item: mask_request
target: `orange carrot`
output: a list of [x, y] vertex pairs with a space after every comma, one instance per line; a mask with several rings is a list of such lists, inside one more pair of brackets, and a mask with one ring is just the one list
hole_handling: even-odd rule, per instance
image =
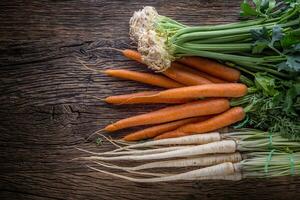
[[143, 96], [154, 95], [158, 93], [158, 91], [144, 91], [146, 92], [141, 92], [129, 94], [119, 95], [114, 96], [110, 96], [104, 99], [104, 100], [106, 103], [115, 104], [131, 104], [148, 103], [146, 104], [155, 103], [165, 103], [169, 104], [184, 103], [194, 100], [192, 99], [183, 99], [163, 98], [155, 98], [151, 99], [147, 98], [137, 98], [135, 97]]
[[223, 80], [219, 78], [212, 76], [206, 73], [202, 72], [198, 70], [196, 70], [198, 71], [194, 70], [196, 74], [197, 73], [200, 77], [201, 76], [207, 79], [213, 83], [228, 83], [228, 81]]
[[127, 135], [123, 138], [126, 141], [134, 141], [141, 140], [145, 139], [152, 138], [161, 134], [162, 133], [174, 130], [181, 126], [185, 125], [186, 124], [196, 122], [203, 121], [209, 118], [211, 116], [202, 116], [200, 117], [190, 118], [176, 121], [163, 124], [155, 126], [131, 133]]
[[141, 54], [137, 51], [129, 49], [126, 49], [121, 51], [124, 56], [132, 60], [134, 60], [140, 63], [142, 63], [142, 59]]
[[185, 68], [182, 64], [175, 62], [174, 61], [171, 65], [171, 67], [164, 71], [162, 73], [168, 77], [181, 83], [188, 86], [197, 85], [208, 84], [212, 83], [211, 81], [201, 76], [200, 76], [196, 73], [191, 73], [190, 71], [186, 70], [186, 66]]
[[156, 75], [149, 73], [145, 73], [128, 70], [120, 69], [116, 70], [112, 69], [107, 69], [109, 70], [104, 70], [103, 73], [104, 73], [111, 76], [125, 79], [132, 80], [139, 82], [148, 84], [165, 88], [174, 88], [183, 87], [183, 85], [177, 82], [173, 81], [173, 80], [161, 75]]
[[245, 116], [245, 113], [242, 107], [234, 107], [222, 113], [211, 118], [201, 122], [184, 125], [173, 131], [168, 132], [155, 137], [155, 139], [163, 139], [177, 137], [185, 136], [193, 134], [204, 133], [228, 126], [242, 120]]
[[220, 79], [203, 72], [196, 69], [194, 69], [188, 66], [181, 64], [177, 62], [173, 62], [172, 65], [172, 67], [176, 67], [177, 65], [177, 68], [181, 68], [180, 69], [196, 75], [206, 79], [212, 82], [213, 83], [228, 83], [227, 81]]
[[212, 60], [200, 57], [183, 57], [178, 61], [184, 64], [192, 67], [211, 75], [225, 80], [231, 82], [235, 82], [239, 80], [240, 76], [240, 72], [237, 70], [226, 66], [222, 64]]
[[221, 83], [219, 84], [209, 84], [193, 86], [184, 87], [172, 89], [164, 90], [153, 95], [148, 95], [143, 96], [135, 97], [137, 100], [140, 99], [144, 99], [144, 102], [146, 99], [150, 99], [161, 98], [166, 98], [170, 99], [172, 98], [176, 99], [191, 98], [215, 97], [239, 97], [243, 96], [247, 93], [247, 89], [246, 85], [238, 83]]
[[[196, 74], [197, 73], [192, 73], [186, 70], [184, 70], [184, 66], [182, 64], [175, 62], [174, 61], [171, 65], [171, 67], [165, 71], [162, 72], [163, 74], [172, 79], [176, 81], [185, 85], [198, 85], [211, 83], [213, 82], [203, 77]], [[142, 61], [141, 54], [138, 52], [133, 50], [127, 49], [126, 49], [122, 51], [123, 55], [128, 58], [134, 60], [138, 62], [143, 63]]]
[[120, 120], [116, 122], [105, 127], [104, 130], [112, 132], [120, 129], [132, 127], [141, 125], [154, 124], [158, 124], [192, 117], [210, 115], [219, 113], [223, 112], [228, 109], [229, 109], [230, 105], [228, 100], [223, 98], [218, 99], [213, 99], [201, 100], [184, 104], [179, 105], [171, 106], [155, 111], [148, 113], [135, 116]]

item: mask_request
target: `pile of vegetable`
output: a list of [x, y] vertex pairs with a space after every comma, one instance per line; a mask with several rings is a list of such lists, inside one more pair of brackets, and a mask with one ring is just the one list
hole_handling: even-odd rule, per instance
[[[119, 50], [124, 56], [147, 66], [158, 73], [148, 73], [122, 69], [111, 69], [100, 71], [108, 75], [159, 87], [160, 89], [106, 97], [104, 101], [114, 105], [162, 103], [166, 106], [161, 109], [127, 118], [110, 124], [100, 131], [112, 132], [137, 126], [150, 126], [128, 134], [120, 140], [114, 140], [124, 146], [109, 152], [99, 153], [84, 151], [95, 155], [82, 158], [104, 167], [121, 170], [144, 176], [152, 176], [148, 178], [135, 178], [112, 173], [90, 166], [94, 170], [136, 182], [156, 182], [160, 181], [217, 179], [236, 180], [246, 177], [265, 177], [295, 175], [299, 173], [299, 161], [300, 115], [300, 1], [291, 1], [277, 2], [273, 0], [253, 0], [253, 4], [244, 1], [241, 5], [241, 21], [229, 24], [206, 26], [187, 26], [169, 18], [158, 14], [154, 7], [146, 7], [136, 12], [130, 20], [130, 38], [137, 43], [137, 51], [129, 49]], [[181, 173], [140, 172], [141, 169], [198, 167]], [[160, 160], [136, 166], [122, 167], [105, 161], [130, 160], [137, 161]], [[219, 134], [219, 131], [225, 128], [232, 132]], [[154, 140], [142, 142], [147, 139]]]

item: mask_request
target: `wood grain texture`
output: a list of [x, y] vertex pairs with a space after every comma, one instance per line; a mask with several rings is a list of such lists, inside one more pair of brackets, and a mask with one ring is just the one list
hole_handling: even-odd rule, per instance
[[[145, 67], [126, 59], [115, 51], [104, 49], [104, 47], [124, 48], [133, 46], [128, 37], [128, 21], [133, 12], [146, 5], [155, 6], [161, 14], [168, 16], [187, 24], [214, 24], [234, 21], [238, 20], [239, 0], [159, 1], [94, 1], [15, 1], [0, 1], [0, 118], [0, 199], [157, 199], [284, 199], [299, 198], [300, 193], [297, 189], [300, 184], [300, 178], [279, 178], [267, 180], [244, 180], [239, 182], [217, 181], [167, 183], [153, 184], [137, 184], [100, 174], [87, 169], [84, 163], [71, 160], [84, 154], [74, 148], [79, 147], [102, 152], [113, 147], [106, 142], [100, 147], [93, 142], [87, 142], [85, 138], [108, 123], [127, 116], [152, 110], [164, 105], [110, 106], [90, 97], [92, 95], [102, 98], [114, 94], [120, 94], [151, 89], [147, 86], [128, 81], [122, 81], [89, 71], [78, 63], [76, 56], [86, 60], [100, 69], [117, 67], [146, 71]], [[118, 136], [127, 131], [114, 134]], [[92, 50], [98, 47], [103, 49]]]

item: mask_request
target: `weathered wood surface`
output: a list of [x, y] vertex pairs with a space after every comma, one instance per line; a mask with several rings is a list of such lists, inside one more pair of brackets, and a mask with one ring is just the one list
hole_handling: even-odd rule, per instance
[[245, 180], [238, 182], [217, 181], [164, 183], [156, 184], [137, 184], [93, 172], [85, 167], [85, 163], [71, 160], [84, 154], [74, 148], [79, 147], [97, 151], [113, 148], [108, 144], [99, 147], [93, 142], [86, 142], [86, 138], [93, 132], [108, 123], [121, 118], [153, 109], [158, 106], [110, 106], [88, 96], [92, 94], [101, 98], [113, 94], [119, 94], [148, 89], [149, 87], [131, 82], [114, 79], [84, 69], [76, 60], [74, 56], [89, 58], [89, 63], [95, 63], [97, 58], [99, 68], [119, 67], [142, 70], [146, 70], [142, 66], [123, 58], [118, 52], [107, 50], [88, 52], [88, 49], [99, 47], [109, 47], [124, 48], [132, 45], [128, 38], [128, 20], [134, 11], [146, 5], [155, 6], [160, 13], [189, 24], [206, 24], [221, 23], [238, 20], [239, 0], [195, 1], [107, 1], [91, 1], [0, 1], [0, 8], [0, 129], [0, 199], [210, 199], [284, 199], [299, 198], [300, 192], [296, 189], [300, 184], [300, 179], [284, 178], [268, 180]]

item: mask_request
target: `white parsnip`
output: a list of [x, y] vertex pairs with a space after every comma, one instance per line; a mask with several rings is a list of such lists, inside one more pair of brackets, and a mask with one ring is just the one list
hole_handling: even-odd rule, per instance
[[114, 150], [117, 151], [118, 151], [130, 148], [137, 148], [153, 146], [170, 145], [194, 145], [205, 144], [221, 140], [221, 135], [217, 132], [213, 132], [209, 133], [195, 135], [185, 136], [184, 137], [176, 138], [164, 139], [146, 142], [135, 144], [130, 145]]
[[156, 173], [147, 172], [135, 171], [125, 170], [125, 171], [130, 173], [133, 174], [143, 175], [157, 177], [169, 176], [173, 174]]
[[122, 151], [118, 152], [110, 151], [101, 153], [95, 152], [90, 151], [79, 148], [77, 148], [78, 150], [94, 155], [101, 155], [105, 156], [114, 155], [144, 155], [156, 153], [166, 152], [176, 150], [183, 149], [194, 146], [196, 145], [185, 145], [183, 146], [175, 146], [167, 147], [152, 149], [143, 150], [129, 149], [125, 149], [128, 151]]
[[150, 182], [164, 182], [168, 181], [187, 180], [195, 180], [196, 177], [200, 180], [204, 177], [219, 176], [220, 178], [226, 175], [230, 175], [235, 173], [235, 168], [232, 162], [227, 162], [220, 164], [216, 165], [195, 170], [194, 170], [187, 172], [174, 175], [160, 177], [150, 178], [134, 178], [117, 174], [108, 172], [109, 171], [100, 170], [94, 167], [88, 166], [89, 168], [102, 173], [116, 177], [122, 178], [130, 181], [137, 182], [145, 182], [143, 183]]
[[[130, 173], [135, 174], [150, 176], [160, 177], [165, 176], [169, 176], [173, 174], [168, 173], [152, 173], [148, 172], [136, 171], [124, 169], [123, 170]], [[120, 169], [118, 168], [119, 166], [109, 163], [102, 162], [96, 161], [94, 161], [94, 163], [99, 165], [102, 166], [113, 169]]]
[[243, 178], [241, 172], [236, 172], [233, 174], [226, 175], [214, 176], [210, 176], [202, 177], [204, 176], [198, 177], [194, 177], [188, 180], [223, 180], [234, 181], [238, 181], [242, 179]]
[[152, 162], [132, 167], [125, 167], [114, 165], [109, 163], [101, 162], [94, 162], [97, 164], [108, 168], [117, 169], [128, 171], [133, 171], [149, 169], [160, 168], [170, 168], [191, 167], [197, 167], [195, 166], [204, 167], [214, 165], [226, 162], [231, 162], [233, 163], [238, 162], [242, 160], [241, 154], [237, 152], [236, 153], [224, 154], [216, 154], [204, 155], [199, 157], [193, 158], [188, 158], [172, 160], [162, 161]]
[[[237, 181], [242, 179], [242, 175], [240, 171], [237, 171], [233, 174], [226, 175], [220, 176], [207, 176], [193, 177], [186, 180], [226, 180]], [[143, 172], [137, 171], [125, 170], [125, 171], [130, 173], [133, 174], [143, 175], [157, 177], [161, 177], [174, 175], [176, 174], [156, 173]], [[111, 164], [101, 162], [101, 165], [110, 168], [119, 169], [118, 166]], [[93, 163], [99, 164], [99, 162], [95, 162]]]
[[117, 160], [134, 160], [138, 161], [145, 160], [155, 160], [181, 157], [194, 156], [206, 154], [221, 153], [232, 153], [236, 151], [236, 145], [235, 141], [231, 140], [225, 140], [221, 141], [215, 142], [210, 143], [186, 148], [167, 152], [153, 154], [147, 155], [129, 155], [121, 156], [109, 157], [97, 156], [81, 157], [81, 159], [86, 160], [108, 160], [106, 161], [112, 160], [110, 161]]

